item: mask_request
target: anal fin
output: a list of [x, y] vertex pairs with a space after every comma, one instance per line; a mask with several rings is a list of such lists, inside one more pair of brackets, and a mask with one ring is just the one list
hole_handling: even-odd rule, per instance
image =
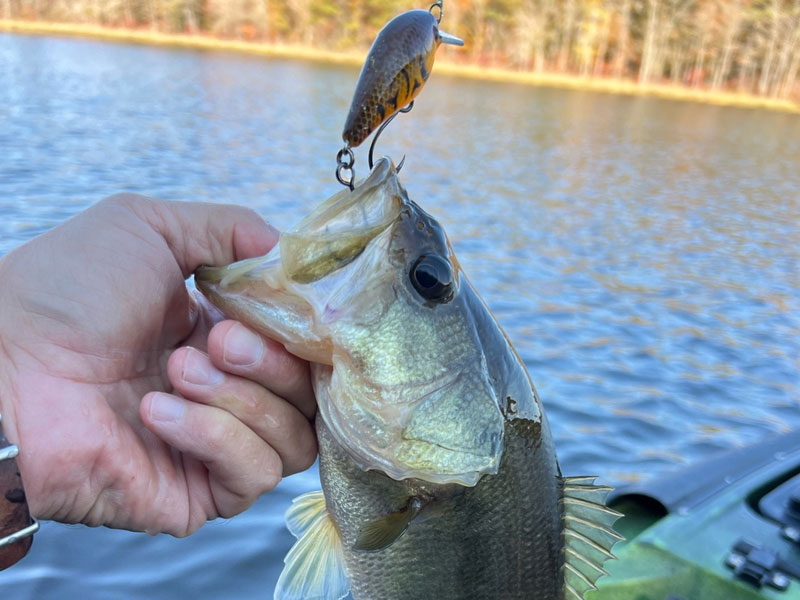
[[564, 569], [564, 600], [584, 600], [585, 593], [596, 588], [595, 582], [606, 573], [602, 566], [607, 559], [614, 557], [610, 550], [616, 542], [624, 539], [612, 529], [614, 523], [622, 514], [604, 505], [606, 498], [612, 487], [594, 485], [595, 477], [568, 477], [563, 479], [562, 496], [561, 501], [562, 505], [563, 535], [565, 560]]
[[274, 600], [341, 600], [349, 594], [350, 584], [344, 568], [341, 538], [326, 506], [322, 491], [316, 491], [301, 495], [295, 499], [286, 514], [287, 525], [290, 531], [298, 538], [284, 560], [284, 566], [274, 591]]

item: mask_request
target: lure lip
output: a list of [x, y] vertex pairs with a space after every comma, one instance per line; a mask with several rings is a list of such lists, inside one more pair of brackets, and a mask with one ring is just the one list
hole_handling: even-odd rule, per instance
[[450, 45], [460, 46], [464, 46], [464, 42], [462, 39], [438, 29], [439, 35], [441, 39], [442, 43]]

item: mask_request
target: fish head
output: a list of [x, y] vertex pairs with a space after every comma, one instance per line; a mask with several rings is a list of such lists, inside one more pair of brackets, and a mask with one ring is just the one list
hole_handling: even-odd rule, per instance
[[379, 470], [396, 479], [415, 478], [438, 484], [475, 485], [483, 474], [498, 472], [503, 445], [504, 420], [480, 334], [485, 308], [463, 275], [441, 225], [407, 196], [389, 159], [380, 160], [364, 183], [330, 198], [295, 227], [282, 234], [279, 243], [268, 255], [219, 268], [203, 268], [196, 275], [196, 284], [223, 312], [282, 342], [290, 352], [313, 362], [314, 383], [321, 415], [337, 442], [345, 448], [361, 468]]
[[380, 308], [384, 300], [368, 290], [386, 290], [386, 280], [393, 275], [390, 266], [377, 259], [377, 252], [363, 253], [369, 244], [381, 237], [396, 219], [402, 207], [400, 191], [384, 181], [389, 164], [381, 160], [371, 175], [352, 192], [345, 190], [328, 199], [292, 228], [282, 233], [277, 245], [264, 256], [244, 260], [222, 267], [202, 266], [195, 274], [195, 283], [200, 290], [229, 316], [238, 319], [264, 334], [280, 341], [297, 356], [316, 363], [332, 365], [333, 353], [331, 324], [338, 320], [368, 320], [368, 314]]

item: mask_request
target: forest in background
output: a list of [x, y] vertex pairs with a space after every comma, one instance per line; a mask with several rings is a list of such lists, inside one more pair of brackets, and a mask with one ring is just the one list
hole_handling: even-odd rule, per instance
[[[445, 0], [442, 29], [465, 39], [467, 48], [449, 54], [452, 59], [475, 64], [527, 71], [573, 75], [588, 78], [613, 78], [647, 84], [671, 83], [678, 86], [713, 91], [732, 91], [779, 99], [797, 99], [800, 95], [800, 0]], [[0, 0], [0, 18], [65, 22], [151, 30], [170, 33], [206, 34], [223, 38], [291, 44], [341, 51], [366, 49], [385, 22], [395, 14], [413, 8], [427, 8], [426, 2], [385, 0]]]

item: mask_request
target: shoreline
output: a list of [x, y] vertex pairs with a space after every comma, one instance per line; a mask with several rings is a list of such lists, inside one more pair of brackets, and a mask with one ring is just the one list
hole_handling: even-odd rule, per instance
[[[366, 53], [329, 51], [303, 46], [219, 39], [208, 35], [168, 34], [145, 30], [136, 30], [81, 24], [0, 19], [0, 32], [36, 35], [51, 35], [97, 39], [115, 42], [200, 50], [220, 50], [267, 57], [297, 59], [319, 62], [360, 66]], [[789, 100], [781, 100], [733, 92], [717, 92], [660, 84], [640, 85], [631, 80], [588, 78], [575, 75], [518, 71], [506, 68], [485, 68], [474, 65], [462, 65], [443, 60], [437, 62], [435, 68], [438, 73], [479, 80], [639, 96], [649, 96], [721, 106], [733, 106], [743, 108], [761, 108], [789, 113], [800, 114], [800, 103]]]

